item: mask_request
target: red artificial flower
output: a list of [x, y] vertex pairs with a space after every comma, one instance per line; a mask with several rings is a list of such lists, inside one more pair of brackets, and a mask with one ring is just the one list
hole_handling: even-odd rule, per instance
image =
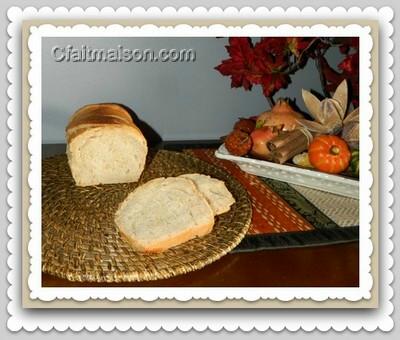
[[[359, 41], [357, 37], [328, 38], [302, 37], [263, 37], [253, 46], [251, 39], [246, 37], [231, 37], [226, 48], [230, 57], [214, 68], [223, 75], [231, 77], [231, 87], [242, 87], [246, 90], [251, 90], [252, 85], [261, 85], [265, 96], [271, 97], [279, 90], [287, 87], [290, 82], [290, 75], [294, 73], [299, 69], [304, 67], [309, 58], [317, 59], [325, 81], [324, 85], [327, 92], [333, 92], [343, 79], [349, 79], [353, 104], [358, 105], [358, 82], [359, 54], [358, 49]], [[337, 71], [330, 66], [324, 57], [325, 52], [333, 45], [338, 46], [341, 52], [346, 55], [338, 67], [340, 71]]]

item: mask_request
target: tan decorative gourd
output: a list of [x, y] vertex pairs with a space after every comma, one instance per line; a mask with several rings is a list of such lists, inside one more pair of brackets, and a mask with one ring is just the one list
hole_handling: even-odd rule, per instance
[[297, 112], [292, 108], [287, 100], [281, 98], [275, 104], [270, 111], [267, 111], [260, 114], [257, 119], [257, 128], [268, 126], [269, 127], [276, 127], [280, 130], [281, 129], [284, 131], [291, 131], [299, 126], [299, 119], [305, 118], [301, 113]]

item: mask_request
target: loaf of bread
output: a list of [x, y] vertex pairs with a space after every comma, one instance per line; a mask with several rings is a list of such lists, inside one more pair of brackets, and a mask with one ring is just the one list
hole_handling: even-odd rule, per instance
[[128, 110], [117, 104], [91, 104], [83, 107], [73, 114], [66, 128], [67, 150], [68, 162], [76, 185], [83, 186], [131, 182], [136, 182], [139, 178], [144, 169], [147, 152], [147, 142], [139, 128], [134, 124]]
[[187, 174], [179, 176], [185, 178], [192, 180], [195, 184], [197, 188], [204, 196], [207, 200], [211, 207], [215, 215], [219, 215], [224, 213], [230, 210], [231, 205], [235, 203], [235, 199], [226, 187], [224, 182], [220, 180], [211, 177], [207, 175], [197, 173]]
[[134, 190], [120, 205], [115, 215], [115, 223], [130, 242], [135, 250], [151, 253], [160, 252], [194, 238], [203, 236], [211, 232], [214, 224], [214, 214], [206, 199], [197, 189], [193, 181], [180, 177], [165, 177], [152, 180]]

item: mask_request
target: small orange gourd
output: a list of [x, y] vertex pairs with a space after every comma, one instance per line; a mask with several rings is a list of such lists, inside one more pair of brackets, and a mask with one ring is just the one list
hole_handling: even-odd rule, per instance
[[351, 153], [347, 144], [342, 138], [334, 135], [322, 135], [315, 137], [309, 146], [308, 151], [309, 160], [312, 166], [318, 170], [327, 173], [337, 174], [346, 170], [349, 166], [351, 159]]

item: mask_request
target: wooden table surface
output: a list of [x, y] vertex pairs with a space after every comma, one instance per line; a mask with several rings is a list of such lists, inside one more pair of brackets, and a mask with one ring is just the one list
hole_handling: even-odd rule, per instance
[[[217, 287], [221, 286], [238, 287], [295, 287], [354, 287], [359, 285], [359, 249], [358, 242], [324, 246], [267, 250], [252, 252], [229, 254], [202, 269], [184, 275], [180, 275], [169, 279], [146, 282], [99, 284], [84, 282], [72, 282], [46, 274], [42, 274], [42, 285], [46, 287], [101, 286], [128, 286], [135, 287], [144, 286], [195, 287]], [[56, 153], [66, 147], [60, 145], [46, 146], [43, 150], [44, 157]]]
[[222, 286], [231, 287], [320, 287], [354, 287], [359, 285], [359, 249], [357, 241], [351, 243], [312, 247], [280, 249], [241, 253], [229, 254], [202, 269], [184, 275], [180, 275], [169, 279], [147, 282], [103, 284], [72, 282], [46, 274], [42, 275], [42, 285], [47, 287], [100, 286], [122, 286], [137, 287], [144, 286], [195, 287], [218, 287]]

